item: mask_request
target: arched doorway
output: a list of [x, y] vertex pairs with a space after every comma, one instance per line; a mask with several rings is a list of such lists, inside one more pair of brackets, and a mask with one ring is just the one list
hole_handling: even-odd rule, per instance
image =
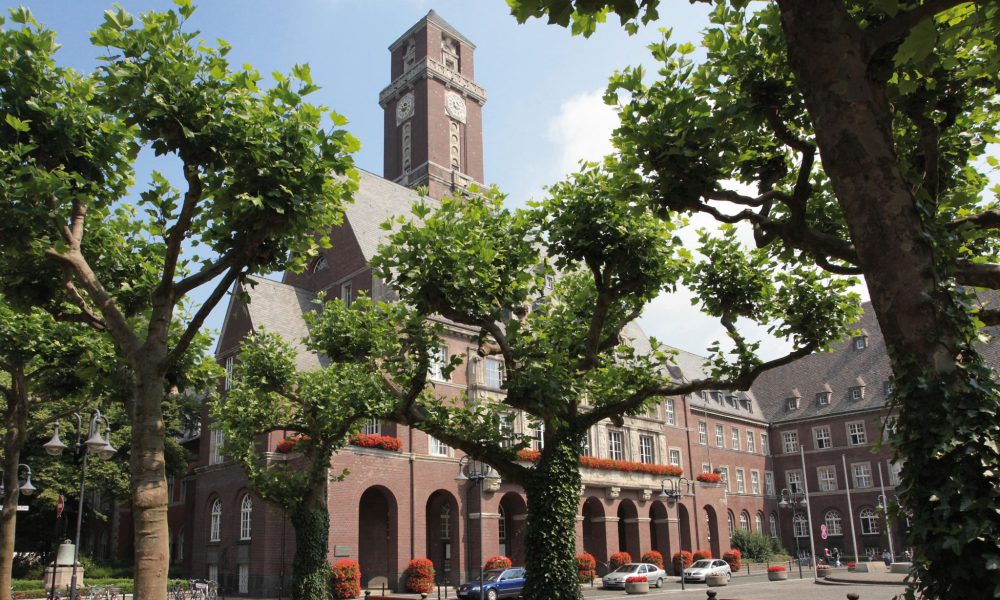
[[362, 495], [359, 501], [358, 558], [362, 575], [362, 585], [366, 587], [378, 587], [384, 582], [387, 587], [393, 586], [400, 575], [395, 571], [398, 563], [397, 548], [397, 501], [389, 490], [381, 486], [374, 486], [367, 489]]
[[685, 504], [677, 504], [678, 516], [678, 527], [680, 539], [680, 546], [677, 550], [683, 550], [694, 551], [691, 534], [691, 522], [689, 512]]
[[618, 541], [619, 551], [624, 551], [629, 553], [633, 560], [639, 560], [641, 554], [639, 538], [638, 512], [635, 505], [631, 500], [625, 499], [620, 502], [617, 513], [619, 519], [618, 524]]
[[706, 516], [707, 530], [709, 538], [709, 548], [714, 558], [721, 558], [720, 538], [718, 521], [718, 517], [714, 508], [710, 505], [705, 505], [704, 509]]
[[655, 501], [651, 503], [649, 512], [650, 522], [650, 534], [651, 548], [661, 553], [664, 557], [665, 561], [669, 561], [672, 551], [670, 544], [668, 522], [668, 512], [666, 507], [663, 502]]
[[509, 492], [501, 498], [498, 512], [500, 513], [499, 530], [499, 544], [500, 552], [511, 559], [514, 565], [523, 565], [525, 560], [524, 553], [524, 541], [527, 509], [525, 501], [521, 495], [513, 492]]
[[598, 575], [604, 574], [602, 564], [606, 565], [608, 560], [607, 549], [605, 513], [602, 502], [597, 497], [589, 497], [583, 504], [582, 508], [583, 524], [583, 545], [584, 551], [594, 556], [598, 564]]
[[460, 520], [459, 510], [456, 498], [449, 492], [442, 490], [437, 490], [428, 499], [426, 507], [426, 556], [434, 563], [437, 582], [450, 582], [457, 581], [453, 568], [458, 566], [458, 555], [454, 554], [460, 549], [460, 538], [459, 534]]

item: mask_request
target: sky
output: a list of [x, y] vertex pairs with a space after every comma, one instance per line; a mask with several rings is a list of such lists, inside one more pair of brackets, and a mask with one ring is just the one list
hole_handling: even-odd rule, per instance
[[[218, 37], [233, 45], [229, 57], [232, 64], [249, 63], [266, 75], [274, 71], [289, 72], [294, 64], [308, 63], [319, 90], [310, 101], [328, 106], [349, 118], [347, 129], [361, 140], [362, 148], [356, 156], [357, 167], [382, 174], [383, 115], [377, 94], [389, 83], [389, 45], [432, 8], [477, 46], [474, 57], [476, 81], [487, 90], [488, 99], [484, 109], [484, 158], [487, 183], [499, 185], [512, 209], [544, 194], [544, 189], [574, 170], [581, 159], [595, 160], [612, 151], [609, 137], [618, 117], [600, 100], [609, 76], [617, 69], [641, 64], [656, 72], [646, 46], [660, 37], [659, 27], [673, 27], [673, 41], [698, 43], [709, 9], [704, 3], [672, 2], [664, 5], [660, 22], [628, 37], [613, 18], [590, 38], [573, 37], [567, 30], [536, 20], [519, 26], [502, 0], [349, 0], [202, 0], [185, 28], [199, 31], [210, 44]], [[56, 31], [62, 48], [57, 56], [59, 63], [83, 71], [93, 70], [101, 53], [87, 39], [113, 3], [102, 0], [47, 0], [24, 3], [40, 22]], [[685, 292], [657, 298], [639, 321], [647, 333], [670, 345], [699, 354], [724, 333], [717, 321], [702, 316]], [[146, 155], [137, 166], [137, 194], [148, 181], [150, 169], [176, 170], [176, 163], [159, 164]], [[119, 1], [133, 16], [148, 10], [172, 7], [169, 1]], [[762, 351], [766, 358], [784, 352], [788, 345], [765, 336]], [[226, 300], [214, 311], [206, 326], [218, 332], [225, 314]], [[2, 0], [3, 11], [17, 4]], [[751, 329], [751, 338], [762, 333], [760, 329]], [[694, 239], [693, 231], [684, 238]]]

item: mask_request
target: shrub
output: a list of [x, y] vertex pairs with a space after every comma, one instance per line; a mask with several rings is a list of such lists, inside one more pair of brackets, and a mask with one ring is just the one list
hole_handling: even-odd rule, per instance
[[675, 575], [680, 575], [683, 570], [693, 562], [693, 556], [691, 552], [687, 551], [681, 551], [673, 554], [672, 559], [672, 563]]
[[644, 583], [648, 582], [647, 576], [628, 576], [625, 581], [627, 583]]
[[500, 555], [489, 557], [484, 566], [485, 569], [506, 569], [512, 567], [512, 561], [508, 557]]
[[722, 481], [722, 477], [720, 474], [709, 472], [701, 472], [696, 477], [697, 481], [705, 483], [719, 483]]
[[741, 560], [742, 556], [740, 550], [731, 547], [728, 551], [723, 554], [722, 559], [729, 564], [731, 570], [737, 572], [741, 570], [742, 566]]
[[632, 562], [632, 556], [627, 552], [615, 552], [609, 559], [609, 569], [612, 571], [625, 564]]
[[659, 551], [652, 550], [643, 554], [639, 562], [650, 563], [657, 565], [660, 569], [664, 569], [664, 559], [663, 555]]
[[694, 551], [693, 556], [693, 560], [698, 561], [696, 560], [708, 559], [712, 558], [712, 554], [710, 550], [699, 549]]
[[336, 562], [332, 568], [333, 594], [333, 598], [340, 600], [353, 599], [360, 595], [361, 591], [360, 580], [361, 582], [361, 574], [359, 562], [348, 559], [344, 559]]
[[588, 553], [576, 554], [575, 560], [578, 573], [578, 579], [580, 583], [590, 583], [596, 576], [596, 560], [594, 556]]
[[430, 592], [435, 588], [435, 571], [433, 563], [429, 559], [423, 558], [417, 558], [410, 561], [406, 570], [407, 579], [406, 582], [406, 590], [417, 593]]
[[759, 562], [765, 561], [773, 555], [771, 538], [763, 534], [740, 529], [735, 531], [731, 538], [731, 546], [741, 551], [742, 556], [752, 561]]
[[785, 567], [781, 565], [775, 565], [768, 567], [767, 571], [770, 572], [782, 572], [787, 571]]

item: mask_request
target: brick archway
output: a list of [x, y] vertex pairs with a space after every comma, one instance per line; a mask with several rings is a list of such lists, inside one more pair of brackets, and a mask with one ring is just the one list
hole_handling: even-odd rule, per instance
[[358, 538], [359, 542], [358, 559], [362, 574], [362, 585], [366, 587], [379, 587], [384, 580], [387, 587], [392, 587], [399, 578], [400, 574], [396, 572], [398, 561], [398, 533], [397, 529], [398, 509], [396, 498], [388, 489], [382, 486], [373, 486], [365, 490], [359, 500], [358, 521]]

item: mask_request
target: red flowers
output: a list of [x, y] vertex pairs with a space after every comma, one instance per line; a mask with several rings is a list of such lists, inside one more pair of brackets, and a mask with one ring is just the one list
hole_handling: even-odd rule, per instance
[[693, 561], [693, 556], [691, 552], [687, 551], [680, 551], [672, 554], [672, 563], [674, 568], [675, 574], [679, 574], [684, 569], [690, 565]]
[[575, 560], [578, 573], [578, 581], [581, 583], [590, 583], [596, 577], [596, 560], [594, 556], [588, 553], [576, 554]]
[[661, 569], [665, 568], [664, 567], [664, 559], [663, 555], [659, 552], [654, 550], [650, 550], [645, 553], [641, 556], [640, 562], [654, 564]]
[[370, 448], [376, 448], [396, 452], [400, 451], [402, 445], [401, 440], [393, 436], [374, 434], [357, 434], [351, 438], [350, 444], [361, 447]]
[[430, 592], [435, 588], [435, 571], [433, 563], [429, 559], [423, 558], [418, 558], [410, 561], [406, 570], [407, 579], [406, 584], [407, 590], [417, 593]]
[[[672, 465], [660, 465], [608, 459], [585, 456], [579, 456], [579, 463], [582, 467], [603, 470], [613, 470], [627, 472], [638, 472], [661, 476], [680, 476], [683, 472], [682, 468]], [[516, 454], [519, 460], [527, 462], [537, 462], [542, 454], [538, 450], [522, 449]]]
[[696, 560], [708, 559], [712, 558], [712, 554], [710, 550], [699, 549], [694, 551], [693, 555], [693, 559]]
[[767, 568], [767, 572], [771, 573], [776, 572], [783, 572], [787, 569], [784, 566], [780, 565], [774, 565]]
[[625, 583], [644, 583], [648, 582], [647, 576], [630, 576], [626, 578]]
[[506, 569], [511, 567], [512, 565], [510, 558], [500, 555], [490, 556], [483, 567], [487, 570], [492, 569]]
[[287, 454], [296, 451], [296, 446], [299, 444], [305, 444], [311, 441], [310, 435], [297, 435], [295, 436], [286, 438], [278, 442], [275, 449], [278, 453]]
[[701, 472], [696, 477], [697, 481], [705, 483], [719, 483], [722, 481], [722, 477], [720, 474], [709, 472]]
[[337, 599], [352, 599], [357, 597], [361, 592], [360, 579], [361, 581], [361, 573], [359, 563], [353, 560], [347, 559], [336, 562], [332, 567], [333, 597]]
[[731, 548], [723, 554], [722, 559], [727, 563], [728, 563], [732, 571], [740, 571], [742, 567], [741, 559], [742, 555], [740, 550], [735, 548]]
[[632, 556], [627, 552], [616, 552], [609, 557], [609, 569], [612, 571], [625, 564], [632, 562]]

